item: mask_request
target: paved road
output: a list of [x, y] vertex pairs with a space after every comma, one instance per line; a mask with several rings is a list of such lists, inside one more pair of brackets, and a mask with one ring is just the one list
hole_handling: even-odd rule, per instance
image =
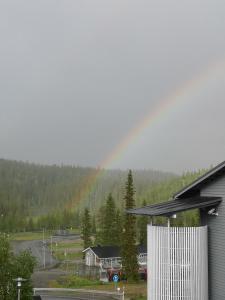
[[[50, 240], [45, 240], [47, 241], [43, 244], [43, 240], [34, 240], [30, 241], [12, 241], [12, 244], [15, 255], [22, 251], [29, 249], [30, 249], [33, 256], [35, 256], [37, 260], [38, 266], [40, 268], [44, 266], [44, 261], [46, 267], [49, 267], [56, 264], [57, 260], [53, 257], [51, 256], [51, 252], [50, 247], [47, 247], [47, 244], [50, 244]], [[79, 235], [75, 235], [61, 236], [57, 235], [59, 236], [53, 236], [53, 242], [65, 240], [75, 240], [80, 238], [80, 236]]]
[[90, 300], [90, 298], [78, 298], [72, 297], [68, 296], [70, 297], [56, 296], [52, 297], [54, 296], [41, 296], [41, 299], [44, 300], [57, 300], [55, 299], [60, 300], [76, 300], [74, 299], [79, 300]]
[[55, 299], [60, 300], [109, 300], [116, 299], [109, 296], [97, 295], [99, 296], [94, 297], [90, 294], [86, 295], [70, 296], [47, 296], [41, 295], [41, 299], [44, 300], [57, 300]]
[[45, 261], [45, 266], [48, 267], [52, 265], [54, 265], [58, 262], [51, 256], [51, 252], [47, 245], [45, 244], [40, 240], [37, 240], [33, 241], [13, 241], [12, 243], [14, 251], [16, 254], [20, 252], [28, 249], [31, 251], [32, 255], [36, 257], [37, 261], [38, 267], [43, 267]]
[[86, 290], [80, 291], [78, 290], [72, 293], [64, 292], [56, 292], [55, 290], [53, 294], [51, 291], [51, 293], [44, 291], [39, 290], [41, 291], [36, 291], [36, 296], [37, 294], [41, 295], [41, 299], [44, 300], [50, 300], [57, 299], [64, 300], [68, 299], [87, 300], [109, 300], [122, 299], [122, 295], [121, 294], [119, 295], [115, 293], [111, 293], [96, 291], [90, 291]]

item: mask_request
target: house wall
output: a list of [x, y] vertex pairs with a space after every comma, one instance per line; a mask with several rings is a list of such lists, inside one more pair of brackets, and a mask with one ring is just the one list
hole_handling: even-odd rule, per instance
[[138, 264], [141, 266], [146, 266], [147, 264], [147, 253], [140, 253], [137, 258], [138, 260]]
[[85, 252], [85, 264], [88, 266], [95, 266], [95, 256], [93, 252], [94, 251], [88, 250]]
[[203, 225], [208, 225], [208, 248], [209, 262], [208, 260], [209, 268], [209, 300], [225, 300], [225, 174], [221, 177], [213, 181], [205, 187], [201, 189], [201, 196], [218, 196], [224, 198], [218, 208], [218, 216], [211, 216], [207, 214], [203, 209], [201, 212], [201, 221]]

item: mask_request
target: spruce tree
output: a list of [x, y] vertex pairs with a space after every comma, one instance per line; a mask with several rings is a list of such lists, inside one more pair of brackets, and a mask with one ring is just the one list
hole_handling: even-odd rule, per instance
[[85, 249], [91, 246], [92, 242], [91, 241], [91, 223], [90, 214], [88, 208], [85, 208], [82, 220], [81, 233], [81, 237], [83, 240], [83, 245], [84, 249]]
[[119, 241], [117, 219], [117, 214], [115, 202], [111, 194], [112, 193], [110, 193], [107, 198], [106, 205], [102, 207], [99, 211], [99, 228], [97, 237], [97, 242], [102, 245], [118, 245]]
[[[122, 243], [122, 261], [123, 269], [128, 280], [138, 280], [138, 266], [137, 257], [136, 234], [136, 217], [131, 214], [125, 213], [124, 222], [123, 236]], [[128, 174], [126, 185], [126, 190], [124, 199], [125, 201], [125, 208], [130, 209], [134, 208], [135, 204], [134, 195], [133, 179], [131, 169]]]
[[95, 245], [100, 245], [104, 244], [102, 243], [103, 238], [103, 234], [104, 220], [105, 210], [105, 206], [101, 206], [98, 211], [97, 218], [97, 228], [96, 232]]
[[116, 232], [115, 234], [117, 238], [115, 239], [117, 240], [116, 244], [117, 246], [121, 247], [122, 241], [123, 224], [123, 217], [119, 209], [117, 209], [116, 214]]
[[116, 209], [115, 202], [111, 194], [111, 192], [108, 196], [106, 204], [105, 214], [104, 223], [103, 236], [104, 234], [104, 244], [107, 245], [117, 245], [118, 241], [116, 233]]
[[93, 214], [92, 219], [91, 232], [93, 236], [96, 236], [96, 224], [95, 217]]

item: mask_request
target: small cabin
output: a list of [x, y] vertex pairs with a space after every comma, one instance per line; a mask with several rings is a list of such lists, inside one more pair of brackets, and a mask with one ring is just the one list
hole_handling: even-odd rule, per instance
[[97, 245], [99, 246], [89, 247], [87, 249], [83, 250], [83, 253], [85, 253], [85, 264], [88, 266], [99, 266], [103, 268], [112, 267], [120, 267], [121, 265], [121, 260], [120, 251], [119, 247], [115, 246], [103, 246]]
[[[122, 266], [122, 260], [120, 252], [120, 247], [116, 246], [103, 246], [97, 245], [99, 246], [91, 247], [86, 248], [88, 249], [83, 250], [83, 253], [85, 253], [85, 264], [88, 266], [98, 266], [104, 269], [113, 268], [121, 268]], [[142, 267], [147, 265], [147, 247], [140, 245], [137, 246], [138, 254], [137, 258], [138, 260], [139, 266]]]
[[[170, 201], [129, 210], [128, 213], [152, 217], [157, 216], [163, 216], [167, 218], [167, 226], [158, 226], [151, 222], [148, 226], [148, 260], [147, 264], [148, 272], [148, 300], [171, 299], [210, 300], [225, 300], [225, 161], [218, 165], [181, 190], [176, 193]], [[193, 209], [199, 209], [200, 215], [200, 227], [174, 227], [170, 225], [170, 219], [176, 216], [177, 213]]]

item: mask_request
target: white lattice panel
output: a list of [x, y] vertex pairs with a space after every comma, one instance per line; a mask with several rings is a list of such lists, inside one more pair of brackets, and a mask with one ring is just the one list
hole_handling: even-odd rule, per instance
[[208, 267], [207, 234], [207, 227], [161, 227], [148, 225], [148, 300], [208, 300]]

